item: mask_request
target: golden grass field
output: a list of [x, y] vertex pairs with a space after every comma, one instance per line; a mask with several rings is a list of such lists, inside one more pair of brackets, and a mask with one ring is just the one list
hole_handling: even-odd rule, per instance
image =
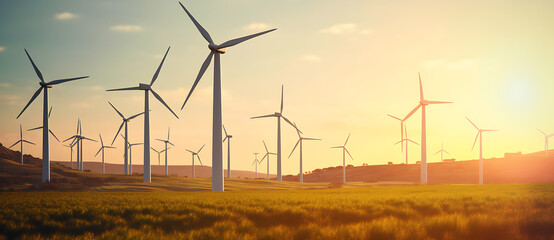
[[[406, 185], [355, 183], [342, 186], [338, 184], [308, 184], [267, 182], [262, 180], [236, 180], [226, 182], [227, 192], [180, 192], [155, 190], [150, 192], [104, 192], [112, 190], [132, 190], [146, 184], [128, 185], [105, 186], [84, 192], [0, 192], [0, 238], [19, 239], [77, 238], [134, 239], [531, 239], [554, 239], [554, 184], [452, 185]], [[209, 185], [210, 179], [187, 179], [189, 186], [196, 185], [200, 190]]]

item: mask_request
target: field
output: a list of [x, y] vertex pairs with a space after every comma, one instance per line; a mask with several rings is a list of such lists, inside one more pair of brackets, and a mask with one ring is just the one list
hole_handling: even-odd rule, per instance
[[[71, 238], [178, 239], [534, 239], [554, 239], [554, 184], [507, 184], [503, 185], [435, 185], [348, 187], [331, 189], [277, 190], [240, 190], [221, 193], [157, 191], [151, 192], [20, 192], [0, 193], [0, 233], [7, 239]], [[255, 184], [269, 184], [264, 181], [248, 180]]]

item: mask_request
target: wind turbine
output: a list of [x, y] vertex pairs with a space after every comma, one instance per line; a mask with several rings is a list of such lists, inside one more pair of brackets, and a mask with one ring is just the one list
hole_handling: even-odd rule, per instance
[[[76, 144], [77, 146], [76, 162], [78, 170], [79, 170], [79, 160], [80, 146], [78, 137], [79, 135], [80, 119], [78, 119], [78, 122], [76, 131], [76, 135], [73, 136], [63, 141], [64, 142], [69, 141], [67, 140], [73, 139], [73, 141], [67, 146], [71, 148], [71, 154], [72, 154], [74, 145], [75, 146]], [[72, 155], [71, 156], [71, 168], [74, 169], [72, 158]]]
[[548, 155], [548, 140], [549, 138], [554, 136], [554, 133], [550, 134], [549, 135], [539, 129], [536, 129], [539, 131], [544, 135], [545, 139], [545, 155]]
[[[144, 112], [137, 114], [134, 115], [128, 118], [125, 118], [125, 116], [115, 108], [115, 106], [109, 102], [108, 102], [110, 105], [117, 113], [122, 119], [122, 122], [111, 144], [112, 146], [119, 133], [124, 125], [125, 129], [124, 138], [124, 146], [128, 145], [128, 122], [133, 119], [143, 114], [144, 114]], [[124, 147], [124, 174], [130, 174], [128, 168], [128, 148]]]
[[255, 164], [255, 178], [253, 179], [257, 179], [257, 167], [259, 163], [260, 165], [263, 160], [261, 162], [257, 157], [257, 155], [260, 153], [255, 152], [257, 153], [253, 153], [255, 156], [255, 158], [252, 165], [253, 167]]
[[420, 98], [419, 104], [402, 120], [405, 121], [412, 115], [421, 107], [422, 116], [421, 141], [421, 183], [426, 185], [427, 181], [427, 162], [426, 141], [426, 114], [425, 110], [427, 105], [435, 104], [439, 104], [452, 103], [452, 102], [437, 101], [433, 101], [425, 100], [424, 96], [423, 91], [422, 83], [420, 74], [418, 73], [419, 78]]
[[73, 148], [76, 143], [72, 143], [74, 144], [66, 145], [62, 145], [65, 147], [70, 148], [71, 152], [70, 153], [70, 157], [71, 169], [75, 168], [74, 167], [73, 162], [73, 157], [72, 159], [73, 153]]
[[83, 140], [94, 141], [92, 142], [96, 142], [98, 141], [83, 136], [82, 133], [82, 126], [79, 118], [78, 123], [78, 130], [77, 134], [63, 141], [65, 142], [69, 140], [73, 139], [72, 144], [77, 141], [78, 150], [78, 154], [77, 152], [78, 158], [78, 170], [83, 171]]
[[213, 121], [212, 144], [212, 191], [224, 191], [223, 165], [222, 154], [222, 136], [221, 89], [220, 56], [222, 54], [226, 52], [226, 48], [236, 45], [253, 38], [270, 32], [277, 29], [273, 29], [227, 41], [219, 45], [215, 44], [207, 31], [201, 26], [184, 6], [179, 1], [179, 3], [201, 34], [209, 43], [208, 48], [210, 49], [210, 53], [204, 62], [190, 91], [181, 109], [183, 109], [202, 76], [210, 64], [213, 56], [214, 56], [214, 71], [213, 94]]
[[479, 184], [483, 184], [483, 164], [482, 145], [482, 134], [483, 132], [494, 131], [498, 131], [496, 130], [491, 130], [481, 129], [474, 124], [470, 119], [466, 117], [466, 118], [478, 131], [474, 143], [472, 147], [472, 151], [474, 148], [476, 143], [478, 138], [479, 138], [480, 144], [480, 150], [479, 154], [480, 158], [479, 163]]
[[151, 150], [155, 151], [158, 155], [158, 159], [159, 165], [161, 165], [160, 158], [161, 152], [157, 150], [152, 147], [151, 146]]
[[409, 142], [413, 143], [417, 145], [419, 145], [418, 143], [408, 138], [407, 129], [405, 124], [405, 129], [404, 131], [405, 137], [400, 140], [399, 142], [395, 143], [395, 145], [400, 143], [405, 142], [406, 144], [405, 159], [405, 163], [407, 166], [408, 162], [408, 144]]
[[[404, 121], [406, 120], [402, 119], [401, 119], [392, 115], [388, 114], [386, 114], [390, 117], [400, 121], [401, 129], [401, 139], [400, 137], [401, 141], [404, 137], [404, 132], [403, 134], [404, 128]], [[402, 144], [401, 143], [401, 149], [403, 153], [403, 151], [404, 145]]]
[[445, 150], [444, 149], [444, 142], [441, 146], [441, 149], [435, 153], [435, 155], [439, 153], [441, 153], [441, 162], [443, 162], [444, 161], [443, 156], [444, 152], [445, 153], [449, 155], [451, 154]]
[[350, 135], [351, 134], [349, 134], [344, 144], [345, 145], [332, 147], [330, 148], [339, 148], [343, 150], [343, 183], [346, 183], [345, 163], [345, 153], [349, 153], [348, 154], [353, 161], [353, 157], [352, 156], [346, 148], [346, 145], [349, 139]]
[[152, 86], [158, 77], [160, 71], [167, 55], [170, 49], [168, 48], [150, 83], [151, 84], [146, 84], [140, 83], [138, 87], [134, 87], [114, 89], [106, 90], [109, 91], [114, 91], [137, 90], [141, 90], [145, 92], [144, 128], [144, 182], [147, 183], [151, 182], [151, 175], [150, 152], [150, 138], [149, 109], [149, 91], [177, 118], [178, 117], [165, 102], [152, 88]]
[[223, 129], [225, 133], [225, 138], [223, 140], [224, 143], [228, 138], [227, 144], [228, 146], [228, 168], [227, 177], [230, 178], [231, 178], [230, 158], [230, 154], [231, 150], [230, 145], [231, 147], [230, 143], [232, 136], [227, 133], [225, 128], [223, 124]]
[[95, 158], [100, 152], [101, 150], [102, 154], [102, 173], [105, 173], [105, 168], [104, 153], [104, 149], [107, 148], [111, 148], [115, 149], [115, 147], [111, 146], [105, 146], [103, 143], [103, 141], [101, 136], [99, 133], [100, 143], [101, 141], [101, 146], [97, 153], [95, 154]]
[[36, 91], [27, 104], [16, 118], [17, 120], [31, 103], [35, 100], [42, 90], [44, 90], [43, 107], [43, 142], [42, 157], [43, 161], [42, 166], [42, 182], [50, 182], [50, 166], [49, 143], [49, 135], [48, 106], [48, 89], [53, 87], [55, 85], [70, 81], [86, 78], [88, 78], [88, 76], [72, 78], [55, 80], [46, 83], [41, 73], [33, 61], [26, 49], [24, 49], [40, 81], [39, 83], [40, 85], [39, 89]]
[[[284, 85], [282, 85], [281, 98], [280, 112], [276, 112], [273, 114], [266, 115], [254, 117], [251, 117], [251, 119], [259, 118], [276, 117], [277, 119], [277, 181], [282, 181], [281, 164], [281, 118], [284, 120], [298, 131], [299, 131], [294, 124], [290, 121], [282, 114], [283, 110], [283, 99]], [[302, 133], [301, 130], [300, 133]]]
[[128, 142], [129, 154], [129, 174], [132, 174], [132, 147], [137, 145], [141, 145], [144, 143], [132, 143]]
[[20, 143], [21, 160], [21, 164], [23, 164], [23, 155], [24, 157], [23, 150], [23, 143], [28, 143], [34, 145], [36, 144], [29, 141], [23, 139], [22, 134], [22, 127], [20, 123], [20, 140], [19, 140], [9, 147], [10, 148], [11, 148], [19, 143]]
[[[48, 130], [51, 135], [59, 142], [60, 142], [56, 135], [50, 130], [52, 129], [50, 129]], [[38, 127], [37, 127], [26, 130], [28, 131], [32, 131], [40, 129], [42, 129], [42, 126]], [[51, 106], [48, 114], [48, 118], [50, 118], [52, 110], [52, 108]]]
[[303, 140], [320, 140], [322, 139], [310, 138], [306, 138], [301, 136], [301, 132], [300, 131], [297, 127], [295, 123], [294, 126], [297, 132], [299, 139], [295, 145], [289, 156], [290, 159], [290, 157], [293, 153], [297, 146], [300, 144], [299, 150], [300, 158], [300, 167], [299, 182], [302, 183], [303, 183], [303, 171], [302, 152], [302, 144]]
[[165, 146], [165, 175], [168, 176], [168, 148], [167, 144], [169, 144], [173, 146], [175, 146], [174, 144], [170, 142], [169, 137], [170, 139], [170, 129], [168, 126], [168, 136], [166, 140], [160, 139], [156, 139], [156, 140], [164, 142]]
[[265, 147], [266, 153], [261, 160], [260, 164], [267, 156], [267, 180], [270, 180], [269, 170], [270, 166], [269, 163], [270, 159], [270, 155], [276, 155], [278, 154], [274, 153], [269, 152], [269, 151], [266, 144], [265, 145], [265, 141], [263, 141], [264, 147]]
[[205, 144], [196, 152], [194, 152], [190, 150], [186, 149], [186, 151], [190, 152], [192, 155], [192, 178], [195, 178], [195, 165], [194, 156], [198, 156], [197, 157], [201, 165], [203, 166], [203, 165], [200, 158], [198, 154], [202, 150], [205, 145]]

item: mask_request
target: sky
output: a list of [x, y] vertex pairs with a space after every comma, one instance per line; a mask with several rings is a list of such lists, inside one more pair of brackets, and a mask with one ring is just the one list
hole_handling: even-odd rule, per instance
[[[386, 114], [404, 117], [419, 101], [418, 72], [421, 73], [425, 98], [429, 100], [450, 101], [454, 104], [432, 105], [427, 108], [427, 134], [428, 162], [438, 162], [441, 145], [458, 160], [476, 159], [479, 155], [478, 147], [471, 149], [477, 131], [464, 117], [469, 118], [481, 128], [500, 130], [483, 135], [484, 158], [502, 157], [505, 152], [536, 152], [544, 149], [544, 138], [537, 128], [554, 134], [554, 93], [554, 44], [554, 1], [437, 1], [229, 0], [182, 2], [210, 34], [216, 43], [272, 28], [278, 30], [227, 49], [221, 60], [222, 81], [223, 123], [232, 136], [232, 169], [253, 170], [254, 152], [265, 153], [262, 141], [267, 143], [270, 151], [276, 151], [276, 122], [275, 118], [249, 119], [254, 116], [271, 114], [279, 110], [281, 85], [284, 85], [284, 115], [297, 124], [306, 136], [324, 140], [303, 143], [304, 171], [342, 165], [342, 151], [329, 147], [342, 145], [351, 132], [347, 147], [355, 159], [346, 161], [352, 165], [402, 163], [405, 157], [397, 143], [400, 139], [400, 123]], [[206, 144], [200, 155], [205, 165], [211, 165], [212, 98], [213, 67], [209, 68], [184, 109], [180, 109], [209, 50], [205, 41], [176, 1], [149, 1], [145, 0], [95, 1], [53, 0], [49, 1], [0, 1], [0, 143], [7, 147], [19, 139], [19, 123], [25, 129], [40, 126], [42, 121], [42, 97], [37, 98], [20, 118], [16, 117], [39, 86], [37, 77], [23, 49], [28, 50], [46, 80], [83, 76], [90, 78], [55, 86], [48, 93], [53, 112], [50, 121], [51, 128], [58, 137], [65, 139], [74, 135], [78, 117], [82, 120], [84, 136], [96, 139], [101, 133], [105, 142], [111, 143], [121, 122], [117, 113], [108, 105], [109, 100], [127, 117], [144, 110], [143, 92], [106, 92], [106, 89], [135, 86], [139, 83], [149, 83], [167, 48], [171, 48], [154, 88], [178, 115], [178, 120], [161, 104], [151, 97], [151, 145], [161, 151], [164, 145], [155, 138], [165, 138], [171, 126], [171, 141], [176, 145], [169, 150], [168, 161], [170, 165], [191, 164], [191, 156], [185, 149], [195, 150]], [[294, 129], [282, 123], [283, 174], [297, 174], [299, 167], [298, 151], [287, 159], [298, 138]], [[41, 157], [41, 131], [24, 132], [24, 138], [38, 145], [25, 145], [24, 152]], [[407, 121], [408, 137], [419, 143], [421, 134], [421, 112], [417, 112]], [[120, 137], [114, 144], [118, 149], [106, 149], [106, 163], [123, 163], [123, 141]], [[129, 123], [130, 142], [143, 142], [143, 117]], [[51, 160], [69, 161], [69, 150], [51, 138]], [[84, 145], [84, 161], [101, 161], [100, 156], [94, 157], [100, 143], [88, 142]], [[420, 160], [420, 146], [410, 145], [410, 164]], [[133, 163], [142, 163], [142, 146], [133, 148]], [[271, 157], [270, 172], [275, 174], [275, 157]], [[157, 165], [156, 154], [152, 152], [152, 162]], [[265, 172], [265, 162], [257, 170]], [[225, 143], [224, 160], [228, 156]]]

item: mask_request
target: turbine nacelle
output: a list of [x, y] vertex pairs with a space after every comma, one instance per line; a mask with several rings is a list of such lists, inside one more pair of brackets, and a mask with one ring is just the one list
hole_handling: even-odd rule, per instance
[[140, 83], [139, 85], [139, 89], [142, 90], [151, 90], [151, 86], [147, 84]]
[[226, 48], [220, 48], [218, 45], [210, 43], [208, 46], [209, 49], [213, 51], [218, 52], [222, 54], [224, 54], [226, 52]]

